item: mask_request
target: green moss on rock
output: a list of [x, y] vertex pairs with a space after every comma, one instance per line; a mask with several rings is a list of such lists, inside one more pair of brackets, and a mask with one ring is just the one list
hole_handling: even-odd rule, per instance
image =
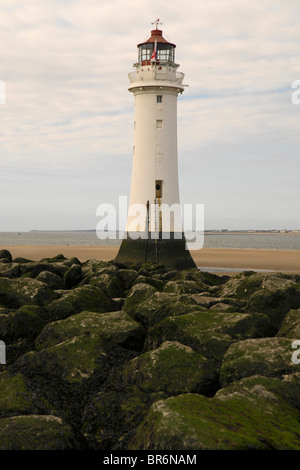
[[249, 376], [258, 374], [270, 377], [280, 377], [286, 374], [291, 374], [297, 371], [299, 366], [293, 364], [292, 359], [292, 355], [291, 340], [284, 338], [261, 338], [257, 339], [249, 339], [232, 344], [226, 353], [223, 361], [220, 373], [220, 382], [223, 387], [233, 382]]
[[0, 421], [0, 450], [67, 450], [79, 448], [79, 445], [74, 436], [70, 427], [64, 423], [61, 419], [55, 416], [46, 415], [31, 415], [27, 416], [18, 416], [2, 419]]
[[133, 359], [123, 367], [120, 373], [120, 381], [124, 386], [129, 385], [135, 385], [141, 390], [149, 393], [162, 391], [168, 396], [177, 395], [181, 393], [190, 392], [205, 393], [211, 388], [209, 367], [207, 359], [194, 351], [189, 347], [175, 341], [167, 341], [161, 344], [159, 348], [147, 352]]
[[67, 294], [51, 303], [48, 307], [48, 311], [51, 319], [53, 321], [65, 318], [85, 310], [102, 313], [115, 310], [115, 306], [113, 301], [107, 294], [97, 287], [88, 285], [79, 287], [72, 290]]
[[7, 373], [2, 373], [0, 376], [0, 416], [1, 418], [9, 416], [24, 414], [31, 414], [36, 412], [37, 408], [34, 402], [33, 397], [27, 386], [25, 378], [22, 374], [11, 375]]
[[38, 350], [50, 347], [79, 335], [92, 333], [99, 336], [104, 340], [130, 348], [138, 350], [142, 347], [145, 337], [145, 332], [142, 326], [135, 322], [128, 314], [123, 311], [119, 311], [101, 314], [93, 312], [84, 311], [80, 313], [59, 321], [53, 322], [45, 326], [43, 330], [36, 340], [35, 345]]
[[151, 407], [146, 417], [139, 427], [134, 437], [128, 445], [128, 449], [133, 450], [141, 449], [146, 450], [239, 450], [298, 450], [300, 446], [299, 426], [300, 422], [300, 413], [283, 400], [268, 392], [267, 396], [262, 394], [258, 397], [254, 395], [248, 396], [232, 396], [225, 400], [216, 398], [211, 399], [197, 394], [185, 394], [156, 402]]
[[0, 278], [0, 306], [15, 309], [19, 308], [24, 305], [28, 304], [44, 306], [57, 299], [57, 295], [47, 286], [45, 284], [34, 279], [26, 278], [11, 279], [5, 278]]
[[294, 339], [300, 339], [300, 309], [295, 309], [297, 310], [291, 310], [285, 317], [282, 323], [279, 331], [277, 334], [278, 337], [284, 337]]

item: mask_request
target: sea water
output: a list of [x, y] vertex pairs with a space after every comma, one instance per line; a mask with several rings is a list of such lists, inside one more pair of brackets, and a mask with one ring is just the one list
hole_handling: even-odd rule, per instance
[[[78, 246], [119, 246], [121, 242], [121, 234], [119, 239], [108, 239], [100, 240], [97, 236], [96, 231], [52, 231], [12, 232], [0, 232], [0, 245], [49, 245]], [[204, 238], [204, 248], [224, 248], [257, 249], [292, 250], [300, 250], [300, 235], [287, 233], [265, 234], [250, 234], [246, 233], [228, 234], [219, 233], [215, 234], [205, 233]]]

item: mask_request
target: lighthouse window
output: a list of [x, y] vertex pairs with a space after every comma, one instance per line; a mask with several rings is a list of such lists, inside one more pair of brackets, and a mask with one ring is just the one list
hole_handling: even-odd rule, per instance
[[162, 128], [163, 121], [161, 120], [156, 120], [156, 127], [158, 128]]
[[155, 194], [156, 198], [162, 198], [162, 184], [163, 184], [162, 180], [156, 180], [155, 185]]
[[153, 44], [151, 43], [147, 44], [143, 44], [143, 45], [139, 47], [139, 62], [145, 61], [149, 61], [151, 58], [153, 50]]
[[162, 95], [157, 95], [157, 103], [162, 103]]

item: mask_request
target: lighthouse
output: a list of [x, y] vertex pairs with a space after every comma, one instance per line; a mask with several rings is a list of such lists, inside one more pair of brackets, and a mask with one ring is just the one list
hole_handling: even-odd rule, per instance
[[177, 98], [184, 90], [183, 80], [184, 74], [178, 71], [179, 65], [175, 61], [175, 51], [176, 45], [166, 40], [163, 36], [163, 32], [158, 28], [159, 20], [156, 20], [156, 29], [152, 30], [149, 39], [137, 45], [138, 51], [138, 58], [134, 66], [134, 71], [129, 74], [130, 85], [128, 89], [133, 95], [135, 100], [134, 113], [134, 129], [133, 156], [131, 188], [127, 220], [126, 234], [121, 244], [116, 260], [120, 263], [140, 263], [147, 262], [163, 264], [168, 268], [182, 269], [196, 266], [186, 245], [183, 229], [179, 192], [177, 136]]

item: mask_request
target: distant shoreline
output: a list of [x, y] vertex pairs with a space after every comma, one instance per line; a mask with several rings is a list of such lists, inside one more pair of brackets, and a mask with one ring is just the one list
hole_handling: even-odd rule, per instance
[[[300, 274], [300, 250], [249, 249], [229, 248], [202, 248], [204, 249], [191, 251], [191, 254], [197, 266], [201, 269], [201, 266], [211, 269], [214, 268], [219, 272], [231, 270], [237, 271], [252, 270], [276, 272], [293, 273]], [[96, 259], [106, 261], [114, 259], [120, 246], [76, 246], [54, 245], [0, 245], [0, 249], [8, 249], [14, 258], [21, 257], [36, 261], [62, 254], [67, 258], [76, 257], [82, 262], [91, 259]]]

